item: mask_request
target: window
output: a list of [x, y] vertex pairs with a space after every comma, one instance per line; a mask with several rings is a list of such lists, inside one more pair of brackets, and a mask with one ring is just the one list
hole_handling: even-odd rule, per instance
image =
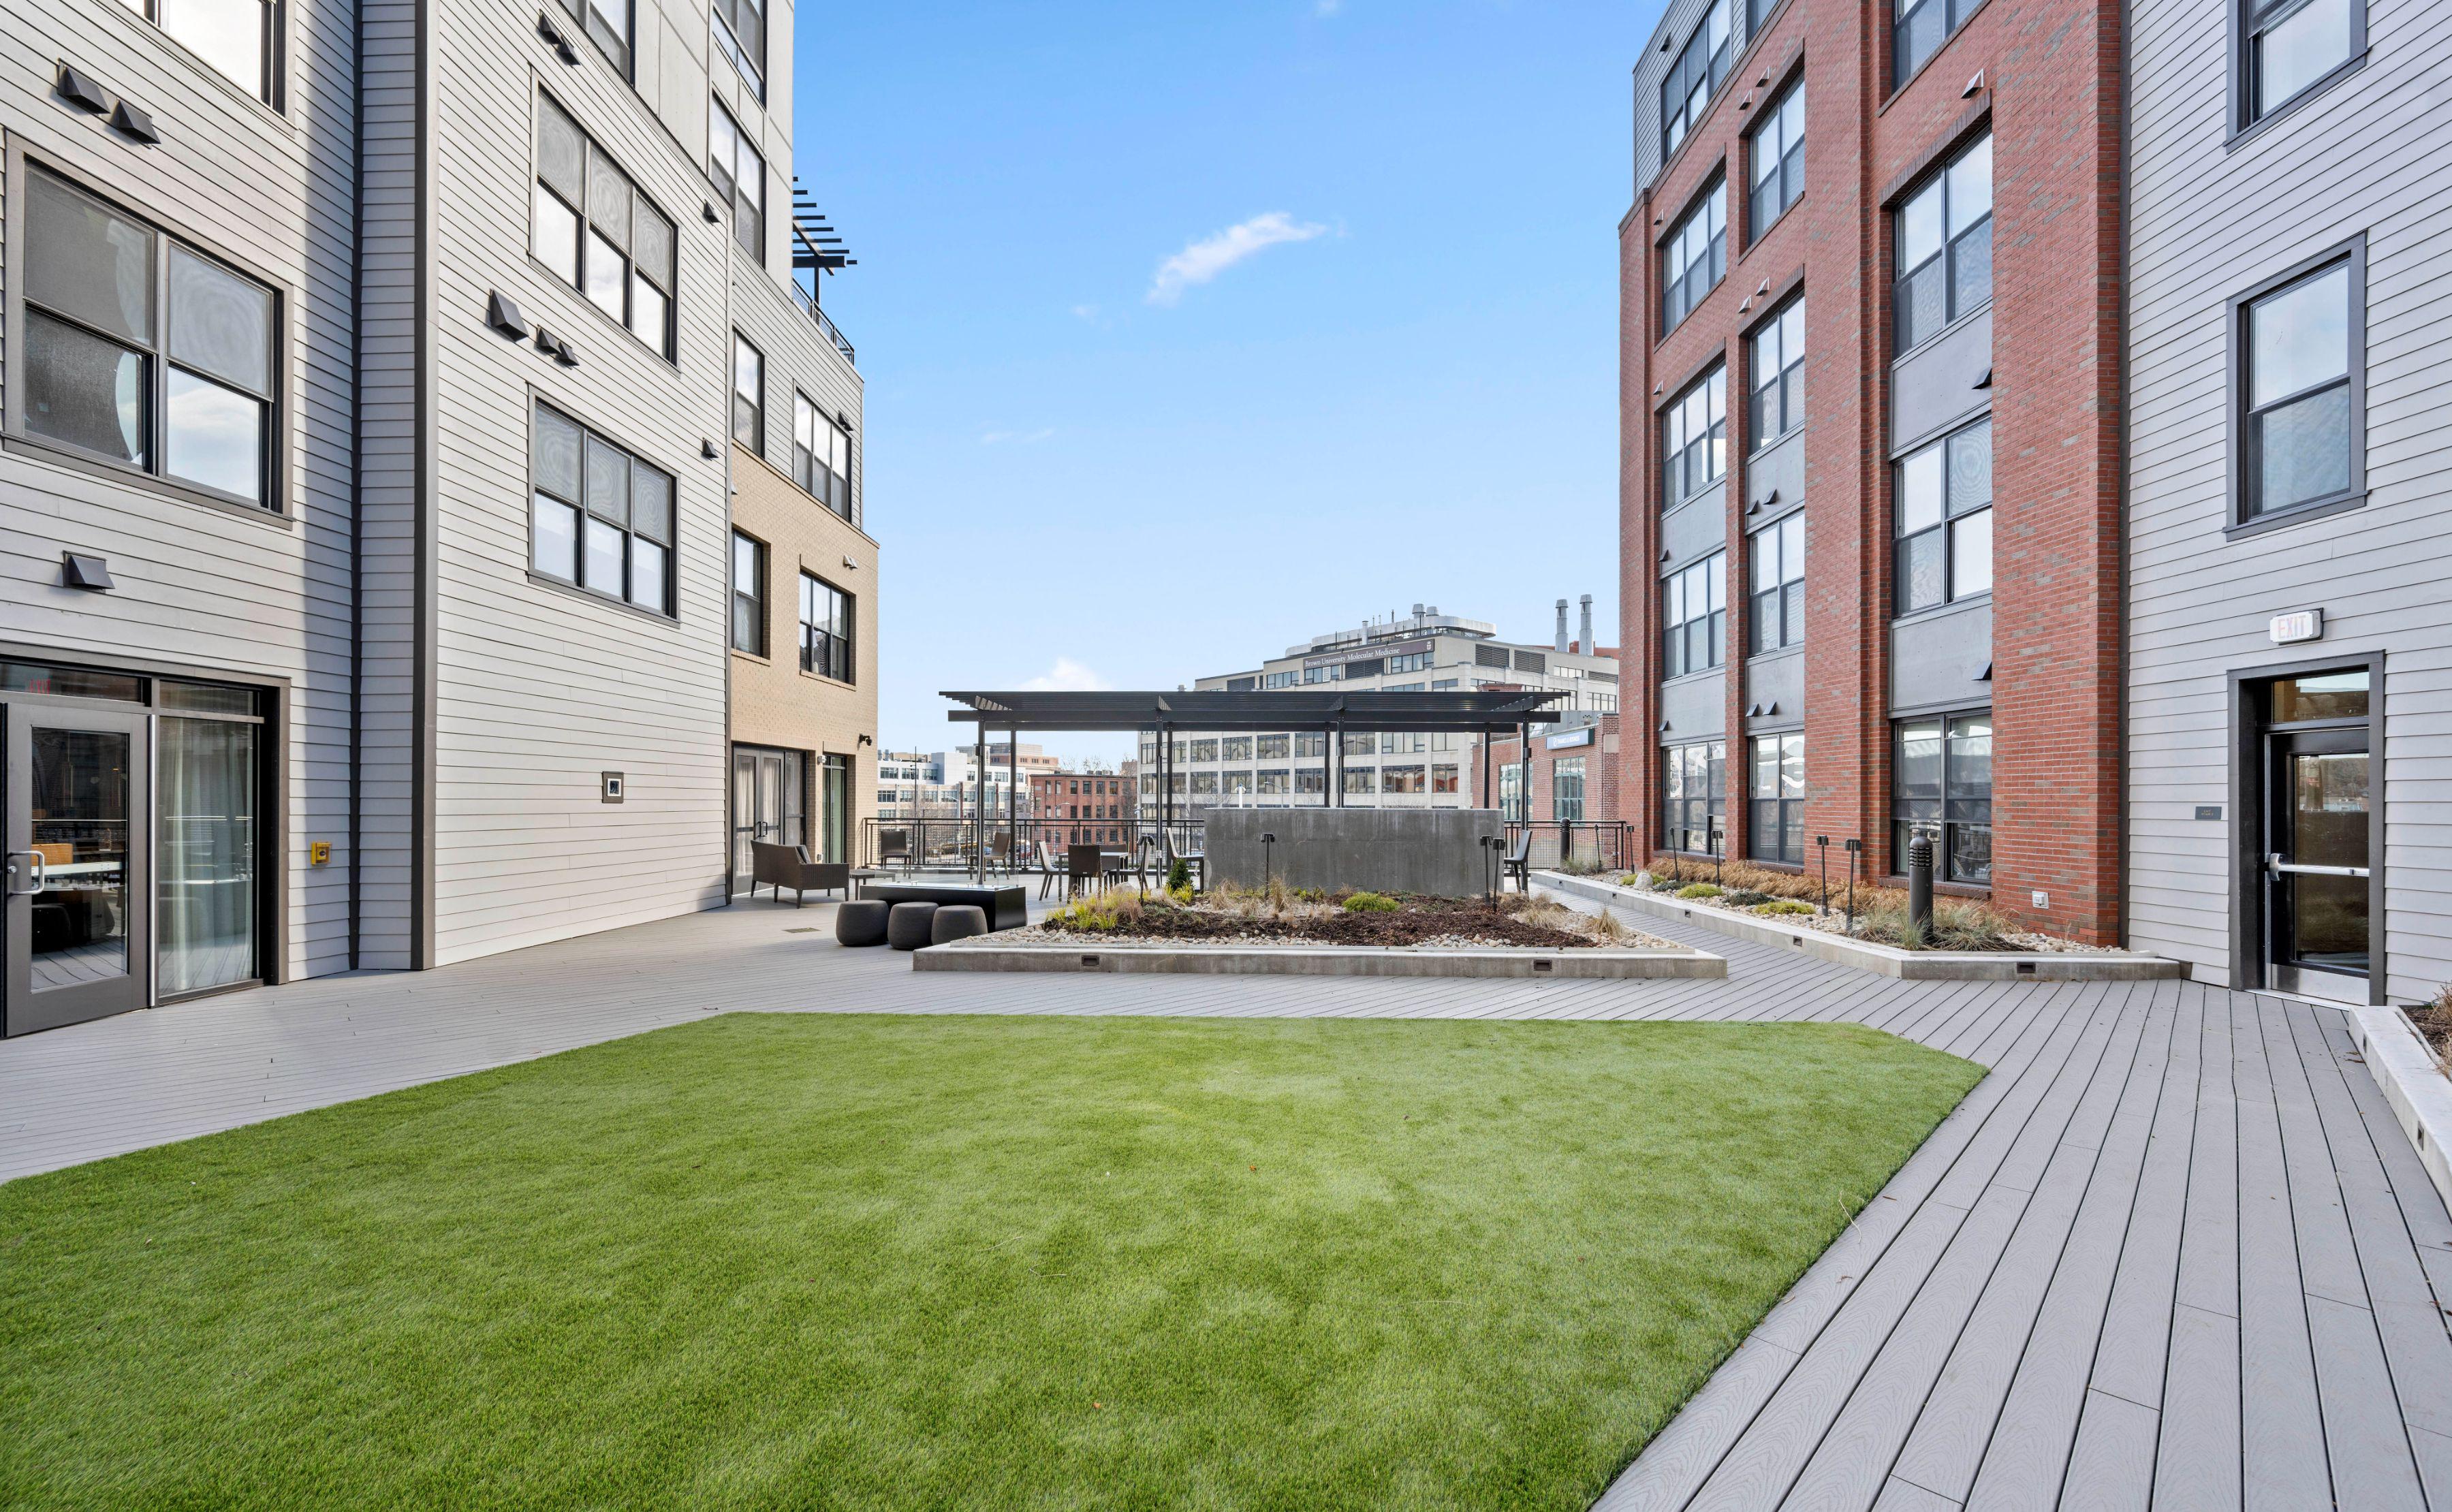
[[1663, 469], [1661, 495], [1663, 512], [1677, 507], [1721, 480], [1727, 471], [1726, 368], [1716, 365], [1709, 375], [1693, 383], [1661, 413]]
[[1988, 303], [1991, 297], [1991, 144], [1988, 134], [1960, 151], [1894, 214], [1894, 250], [1899, 273], [1893, 289], [1897, 350], [1903, 353], [1924, 343], [1954, 321]]
[[1725, 831], [1726, 815], [1725, 778], [1726, 745], [1715, 741], [1663, 748], [1663, 844], [1672, 850], [1704, 854], [1713, 853], [1712, 835]]
[[2363, 51], [2365, 44], [2363, 0], [2244, 0], [2241, 16], [2237, 126], [2243, 128], [2267, 117], [2315, 88]]
[[1921, 831], [1936, 843], [1936, 875], [1953, 882], [1987, 884], [1990, 881], [1992, 717], [1988, 712], [1898, 722], [1894, 727], [1892, 871], [1905, 872], [1908, 840]]
[[1893, 27], [1894, 69], [1891, 82], [1893, 89], [1903, 86], [1975, 10], [1982, 0], [1895, 0]]
[[1297, 679], [1297, 674], [1291, 670], [1266, 673], [1264, 679], [1264, 685], [1267, 689], [1274, 690], [1281, 689], [1295, 685]]
[[1374, 756], [1377, 754], [1378, 744], [1378, 735], [1374, 732], [1349, 732], [1344, 734], [1340, 746], [1341, 753], [1346, 756]]
[[845, 520], [851, 519], [850, 461], [850, 437], [847, 428], [819, 409], [806, 396], [796, 392], [794, 424], [794, 471], [796, 482]]
[[732, 540], [731, 648], [762, 658], [768, 654], [767, 626], [767, 548], [762, 542], [735, 530]]
[[1407, 795], [1419, 795], [1428, 792], [1425, 768], [1420, 764], [1391, 766], [1382, 769], [1382, 791], [1389, 794]]
[[1791, 86], [1773, 106], [1767, 108], [1751, 138], [1749, 152], [1751, 185], [1750, 195], [1748, 230], [1750, 241], [1760, 238], [1800, 196], [1804, 186], [1804, 88], [1801, 81]]
[[1730, 58], [1730, 32], [1727, 0], [1713, 0], [1662, 82], [1662, 155], [1665, 160], [1699, 122], [1711, 95], [1727, 75]]
[[1895, 465], [1896, 574], [1895, 613], [1903, 615], [1990, 592], [1992, 584], [1991, 420], [1987, 417], [1911, 453]]
[[1805, 546], [1805, 515], [1800, 511], [1750, 536], [1749, 552], [1752, 577], [1751, 610], [1752, 633], [1751, 651], [1759, 654], [1803, 643], [1805, 624], [1804, 569]]
[[2240, 302], [2235, 342], [2241, 354], [2241, 516], [2248, 520], [2336, 500], [2356, 488], [2363, 469], [2359, 427], [2363, 335], [2361, 272], [2354, 252]]
[[1383, 754], [1416, 754], [1429, 749], [1427, 733], [1416, 731], [1393, 731], [1384, 733], [1382, 746]]
[[1749, 818], [1749, 854], [1757, 859], [1801, 865], [1804, 860], [1804, 736], [1787, 735], [1753, 739]]
[[801, 670], [844, 683], [858, 682], [854, 658], [854, 598], [813, 575], [803, 572], [800, 583], [800, 657]]
[[1343, 663], [1334, 663], [1322, 666], [1311, 666], [1304, 669], [1302, 679], [1305, 684], [1315, 684], [1343, 679], [1345, 673], [1345, 668]]
[[1454, 678], [1435, 679], [1431, 683], [1431, 691], [1440, 691], [1453, 690], [1458, 688], [1458, 679]]
[[1749, 357], [1749, 442], [1756, 451], [1801, 426], [1805, 419], [1803, 401], [1804, 306], [1801, 299], [1790, 303], [1775, 317], [1765, 322], [1751, 337]]
[[1247, 771], [1236, 771], [1221, 774], [1221, 792], [1227, 795], [1249, 793], [1253, 791], [1253, 775]]
[[754, 90], [762, 98], [765, 37], [762, 0], [713, 0], [714, 36], [717, 45]]
[[1522, 763], [1511, 762], [1498, 765], [1500, 815], [1503, 823], [1520, 822], [1525, 818], [1522, 787]]
[[1433, 664], [1433, 653], [1425, 651], [1398, 656], [1387, 658], [1385, 671], [1391, 675], [1428, 670]]
[[1254, 759], [1252, 736], [1240, 736], [1223, 737], [1219, 745], [1219, 759], [1226, 761], [1248, 761]]
[[269, 0], [122, 0], [129, 10], [144, 16], [219, 72], [259, 99], [270, 103], [274, 100], [269, 64], [276, 51], [272, 45], [273, 10]]
[[1663, 625], [1663, 678], [1671, 678], [1721, 665], [1725, 658], [1726, 615], [1725, 551], [1716, 553], [1662, 579]]
[[765, 170], [762, 157], [722, 107], [710, 103], [709, 170], [717, 189], [731, 201], [735, 240], [742, 248], [762, 265], [764, 258], [763, 212], [765, 190]]
[[1326, 747], [1326, 735], [1322, 732], [1297, 732], [1293, 735], [1293, 754], [1295, 757], [1319, 757], [1324, 756]]
[[763, 355], [736, 331], [733, 345], [733, 382], [732, 426], [734, 440], [755, 453], [763, 453]]
[[673, 356], [672, 310], [675, 255], [675, 226], [641, 194], [626, 174], [548, 97], [537, 96], [537, 177], [533, 189], [531, 250], [535, 258], [614, 321], [669, 361]]
[[274, 290], [39, 169], [29, 169], [25, 231], [15, 250], [23, 265], [26, 319], [10, 399], [18, 432], [109, 462], [194, 486], [222, 499], [273, 510], [279, 443], [275, 417], [280, 353], [278, 300]]
[[1676, 326], [1724, 277], [1727, 263], [1726, 206], [1727, 188], [1725, 180], [1715, 183], [1702, 202], [1688, 212], [1671, 230], [1662, 248], [1662, 332]]
[[1297, 769], [1295, 776], [1296, 794], [1323, 795], [1327, 792], [1324, 768]]
[[675, 535], [673, 478], [541, 402], [533, 411], [532, 560], [535, 572], [669, 618], [673, 616], [672, 562]]
[[1375, 792], [1375, 770], [1367, 768], [1345, 770], [1342, 775], [1342, 790], [1349, 795], [1370, 795]]
[[1290, 739], [1286, 734], [1260, 736], [1256, 737], [1256, 759], [1287, 759], [1290, 753]]
[[1215, 738], [1191, 740], [1188, 759], [1196, 762], [1216, 762], [1218, 758], [1218, 741]]
[[1434, 764], [1432, 768], [1432, 780], [1431, 791], [1434, 794], [1453, 795], [1459, 792], [1458, 777], [1459, 768], [1453, 764]]
[[1585, 756], [1561, 757], [1554, 761], [1552, 779], [1553, 817], [1561, 822], [1582, 822], [1585, 817]]

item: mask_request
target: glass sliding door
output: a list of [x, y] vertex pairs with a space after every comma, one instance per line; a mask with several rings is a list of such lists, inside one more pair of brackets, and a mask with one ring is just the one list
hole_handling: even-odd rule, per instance
[[159, 994], [168, 997], [249, 981], [261, 975], [257, 951], [259, 748], [260, 725], [233, 720], [164, 717], [159, 722], [157, 752], [159, 800], [156, 855], [159, 908], [157, 950]]
[[850, 757], [829, 754], [823, 757], [821, 812], [822, 853], [818, 858], [831, 864], [848, 861], [850, 847]]

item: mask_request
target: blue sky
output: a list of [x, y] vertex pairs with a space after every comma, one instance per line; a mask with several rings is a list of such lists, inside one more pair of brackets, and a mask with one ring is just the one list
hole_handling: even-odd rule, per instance
[[[1251, 664], [1311, 634], [1422, 601], [1497, 623], [1510, 638], [1547, 639], [1555, 599], [1593, 593], [1604, 642], [1615, 642], [1615, 224], [1631, 201], [1629, 72], [1658, 6], [1454, 0], [1264, 0], [1203, 5], [922, 3], [799, 10], [797, 168], [860, 259], [824, 291], [866, 374], [865, 519], [881, 544], [880, 725], [888, 748], [941, 748], [953, 736], [938, 690], [1031, 685], [1164, 687]], [[1120, 740], [1052, 739], [1066, 754], [1123, 756]]]

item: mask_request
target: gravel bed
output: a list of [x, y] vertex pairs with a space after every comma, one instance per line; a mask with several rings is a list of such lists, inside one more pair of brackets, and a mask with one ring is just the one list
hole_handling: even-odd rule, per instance
[[[1812, 913], [1758, 913], [1751, 908], [1730, 907], [1711, 899], [1678, 897], [1673, 892], [1662, 893], [1631, 886], [1628, 890], [1697, 910], [1778, 924], [1791, 925], [1844, 937], [1849, 936], [1845, 910]], [[2003, 937], [2015, 948], [2009, 952], [1972, 951], [1953, 953], [2119, 954], [2119, 949], [2027, 932], [2005, 932]], [[1869, 944], [1888, 944], [1858, 933], [1853, 936]]]
[[1457, 933], [1432, 935], [1398, 946], [1357, 944], [1340, 940], [1307, 938], [1277, 933], [1226, 932], [1197, 936], [1053, 930], [1034, 925], [958, 941], [958, 947], [991, 948], [1017, 945], [1050, 945], [1077, 948], [1096, 945], [1177, 948], [1257, 947], [1347, 949], [1519, 950], [1532, 952], [1568, 948], [1654, 950], [1683, 950], [1672, 942], [1626, 928], [1616, 942], [1586, 938], [1571, 946], [1526, 946], [1516, 942]]

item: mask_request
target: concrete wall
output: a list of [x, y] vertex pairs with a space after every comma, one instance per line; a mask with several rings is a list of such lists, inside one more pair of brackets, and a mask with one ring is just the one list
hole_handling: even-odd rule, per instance
[[1256, 887], [1264, 881], [1263, 833], [1275, 834], [1274, 873], [1293, 886], [1327, 890], [1342, 887], [1379, 892], [1406, 892], [1446, 896], [1477, 896], [1485, 888], [1483, 835], [1498, 836], [1502, 829], [1495, 810], [1372, 810], [1366, 809], [1235, 810], [1212, 810], [1207, 818], [1206, 845], [1210, 883], [1228, 881]]

